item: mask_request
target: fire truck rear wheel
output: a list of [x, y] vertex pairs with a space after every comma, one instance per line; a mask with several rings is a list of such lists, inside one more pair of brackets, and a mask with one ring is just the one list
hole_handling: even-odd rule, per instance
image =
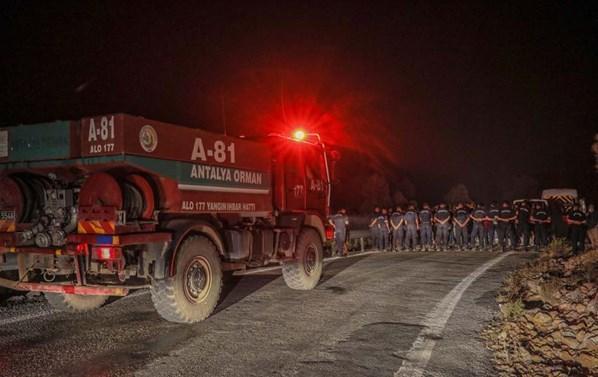
[[75, 313], [87, 312], [101, 307], [107, 300], [109, 296], [101, 295], [82, 295], [72, 294], [50, 293], [45, 293], [46, 301], [56, 310]]
[[206, 319], [213, 311], [218, 303], [221, 292], [223, 275], [220, 258], [215, 245], [206, 236], [191, 236], [182, 242], [177, 252], [176, 271], [174, 276], [163, 280], [153, 281], [151, 288], [151, 295], [154, 306], [158, 313], [166, 320], [179, 323], [194, 323]]
[[283, 263], [282, 271], [284, 280], [288, 287], [297, 290], [309, 290], [315, 288], [321, 277], [323, 266], [323, 247], [321, 239], [318, 233], [313, 229], [306, 228], [302, 230], [298, 237], [296, 251], [296, 259], [289, 261]]

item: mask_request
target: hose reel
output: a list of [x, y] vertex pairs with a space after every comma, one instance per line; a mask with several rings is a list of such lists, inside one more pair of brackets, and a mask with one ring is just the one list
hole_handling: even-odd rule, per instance
[[148, 181], [142, 176], [137, 174], [130, 174], [118, 180], [113, 176], [107, 173], [101, 172], [95, 173], [88, 177], [81, 188], [79, 198], [79, 206], [89, 206], [87, 207], [100, 206], [113, 207], [119, 210], [125, 211], [127, 220], [152, 220], [155, 206], [154, 193], [152, 188]]

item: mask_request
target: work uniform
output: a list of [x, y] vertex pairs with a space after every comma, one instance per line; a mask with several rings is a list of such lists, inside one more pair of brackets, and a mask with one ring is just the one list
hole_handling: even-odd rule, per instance
[[336, 251], [338, 255], [344, 255], [344, 248], [346, 237], [347, 228], [349, 223], [348, 217], [347, 215], [340, 213], [331, 216], [331, 222], [333, 223], [335, 231], [335, 243]]
[[500, 211], [497, 207], [491, 205], [491, 208], [487, 211], [489, 220], [487, 220], [488, 224], [487, 235], [487, 244], [490, 248], [494, 248], [494, 242], [496, 237], [497, 229], [497, 218]]
[[405, 213], [404, 217], [406, 229], [405, 236], [405, 247], [410, 249], [414, 249], [417, 245], [418, 240], [417, 231], [417, 226], [418, 216], [415, 210], [409, 210]]
[[455, 232], [456, 244], [461, 248], [467, 247], [469, 242], [468, 237], [468, 224], [466, 224], [469, 217], [469, 214], [466, 208], [458, 208], [455, 212]]
[[370, 232], [370, 236], [372, 240], [373, 246], [377, 248], [378, 247], [379, 231], [378, 227], [376, 225], [377, 221], [377, 217], [381, 214], [374, 211], [370, 219], [370, 225], [369, 223]]
[[473, 221], [471, 235], [470, 239], [473, 247], [474, 246], [477, 238], [480, 248], [486, 248], [486, 231], [483, 223], [487, 216], [486, 211], [482, 208], [476, 208], [473, 212], [471, 217]]
[[585, 227], [586, 215], [582, 211], [578, 210], [572, 210], [567, 217], [568, 222], [573, 221], [579, 222], [583, 222], [585, 224], [577, 224], [569, 223], [569, 235], [571, 243], [573, 249], [573, 253], [583, 252], [585, 248]]
[[404, 232], [403, 219], [403, 215], [400, 211], [396, 211], [391, 214], [390, 218], [390, 222], [392, 235], [392, 250], [399, 250], [403, 249]]
[[456, 246], [457, 243], [456, 238], [456, 226], [454, 220], [456, 212], [456, 210], [453, 206], [451, 209], [451, 216], [452, 220], [449, 224], [449, 235], [448, 244], [449, 248]]
[[389, 228], [388, 220], [386, 216], [387, 215], [379, 214], [377, 218], [374, 226], [377, 228], [377, 232], [378, 236], [376, 242], [376, 246], [378, 250], [386, 250], [388, 238]]
[[547, 222], [549, 218], [548, 213], [545, 209], [541, 208], [532, 210], [531, 219], [533, 223], [534, 231], [534, 241], [536, 249], [547, 246], [546, 222]]
[[422, 248], [429, 249], [432, 245], [432, 213], [430, 209], [424, 208], [419, 212], [420, 226], [420, 237]]
[[530, 214], [529, 209], [525, 206], [521, 206], [517, 212], [517, 235], [519, 239], [522, 239], [522, 246], [527, 250], [529, 245], [530, 231], [530, 227], [529, 220]]
[[515, 216], [513, 209], [509, 207], [505, 208], [500, 208], [497, 218], [506, 221], [498, 221], [497, 226], [497, 230], [499, 242], [500, 247], [505, 250], [507, 246], [507, 239], [509, 240], [512, 248], [514, 248], [516, 244], [515, 235], [513, 229], [513, 220], [512, 220]]
[[451, 214], [448, 209], [444, 208], [440, 208], [435, 213], [434, 217], [436, 224], [436, 246], [444, 249], [448, 247], [449, 231]]

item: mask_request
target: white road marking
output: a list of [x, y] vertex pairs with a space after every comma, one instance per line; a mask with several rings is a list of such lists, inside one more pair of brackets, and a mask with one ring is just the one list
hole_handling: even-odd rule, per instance
[[344, 259], [368, 255], [381, 253], [386, 251], [376, 250], [372, 250], [370, 251], [362, 252], [345, 256], [337, 256], [326, 258], [325, 257], [324, 262], [329, 262], [340, 259]]
[[439, 339], [451, 315], [462, 296], [469, 286], [491, 267], [514, 252], [510, 252], [501, 255], [487, 262], [466, 277], [445, 296], [442, 300], [426, 317], [423, 323], [424, 329], [421, 331], [408, 352], [399, 370], [394, 373], [394, 377], [421, 377], [431, 357], [433, 349], [436, 343], [436, 339]]
[[56, 312], [53, 309], [52, 311], [39, 313], [22, 315], [15, 317], [0, 320], [0, 326], [4, 326], [13, 324], [21, 322], [27, 320], [35, 319], [40, 317], [44, 317], [52, 314]]
[[[244, 270], [234, 273], [235, 276], [243, 276], [256, 274], [260, 273], [273, 271], [280, 270], [283, 266], [278, 265], [276, 266], [266, 267], [247, 270], [245, 272]], [[355, 257], [368, 255], [380, 253], [384, 251], [376, 250], [364, 252], [348, 255], [343, 257], [339, 256], [324, 258], [323, 262], [328, 263], [340, 259], [347, 259]]]

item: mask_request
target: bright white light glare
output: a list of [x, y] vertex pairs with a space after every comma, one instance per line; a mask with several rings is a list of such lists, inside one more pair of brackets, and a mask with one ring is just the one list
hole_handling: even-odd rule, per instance
[[306, 135], [304, 131], [299, 129], [300, 130], [296, 130], [293, 134], [293, 138], [296, 140], [301, 141], [305, 139]]

